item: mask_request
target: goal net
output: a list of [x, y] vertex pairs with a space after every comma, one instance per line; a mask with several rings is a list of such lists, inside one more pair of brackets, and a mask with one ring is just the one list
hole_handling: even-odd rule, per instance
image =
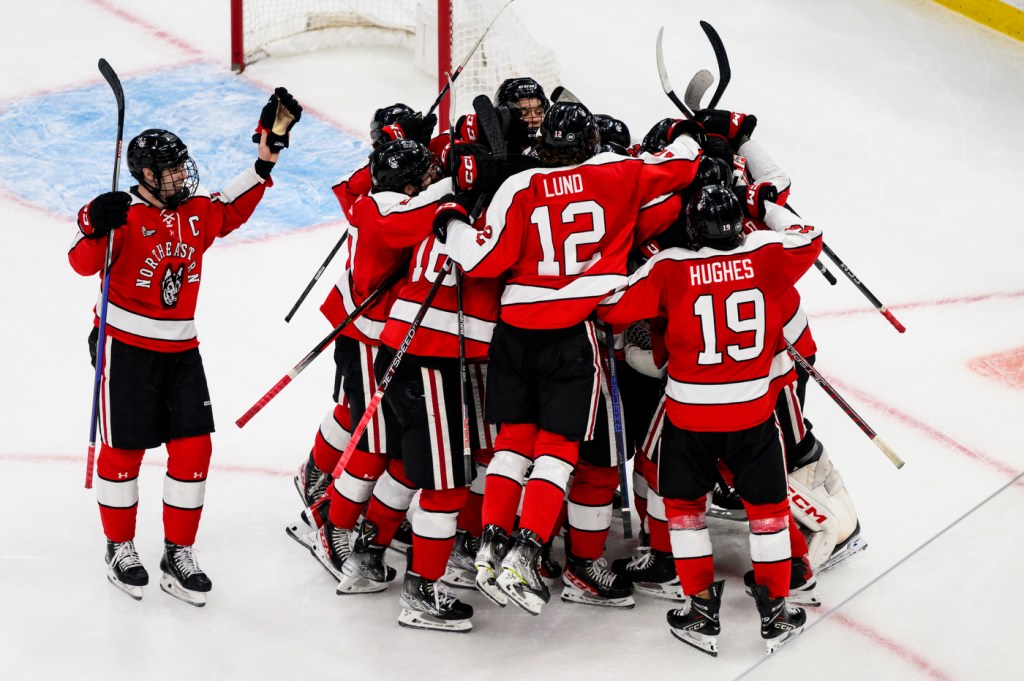
[[[548, 92], [560, 83], [557, 55], [533, 38], [507, 0], [232, 0], [232, 68], [238, 71], [261, 59], [341, 46], [390, 46], [409, 49], [417, 66], [436, 77], [440, 89], [446, 81], [444, 74], [457, 68], [492, 20], [497, 19], [456, 80], [456, 105], [460, 114], [470, 111], [472, 98], [481, 93], [492, 96], [501, 82], [507, 78], [529, 76], [541, 83]], [[439, 115], [443, 121], [447, 102], [446, 97]]]

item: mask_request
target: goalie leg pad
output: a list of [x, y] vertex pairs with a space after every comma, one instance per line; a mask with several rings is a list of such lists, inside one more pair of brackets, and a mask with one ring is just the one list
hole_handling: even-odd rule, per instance
[[789, 476], [789, 501], [794, 518], [809, 535], [808, 542], [809, 556], [812, 566], [817, 569], [827, 562], [837, 546], [850, 538], [858, 527], [857, 515], [839, 472], [832, 464], [826, 450], [818, 460], [793, 471]]

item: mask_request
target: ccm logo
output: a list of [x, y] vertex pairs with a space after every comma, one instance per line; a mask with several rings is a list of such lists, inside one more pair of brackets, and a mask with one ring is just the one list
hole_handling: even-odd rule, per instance
[[812, 502], [808, 500], [790, 486], [789, 487], [789, 496], [791, 503], [801, 510], [807, 516], [811, 518], [819, 524], [825, 523], [830, 518], [818, 511]]

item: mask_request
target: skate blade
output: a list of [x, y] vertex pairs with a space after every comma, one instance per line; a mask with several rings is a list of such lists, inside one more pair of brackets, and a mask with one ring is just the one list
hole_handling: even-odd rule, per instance
[[859, 536], [850, 542], [839, 551], [834, 554], [819, 567], [815, 570], [819, 574], [835, 567], [857, 553], [867, 548], [867, 542]]
[[206, 603], [206, 594], [186, 589], [179, 584], [172, 576], [165, 573], [161, 576], [160, 586], [161, 590], [170, 595], [191, 605], [198, 607], [204, 607]]
[[731, 521], [744, 522], [748, 520], [745, 510], [741, 509], [725, 509], [715, 506], [711, 506], [707, 511], [707, 516]]
[[441, 581], [451, 587], [461, 589], [472, 589], [476, 588], [476, 577], [475, 572], [449, 564], [446, 568], [445, 574], [441, 577]]
[[530, 614], [535, 616], [540, 614], [545, 604], [544, 600], [526, 589], [521, 579], [513, 572], [509, 570], [503, 570], [496, 580], [496, 585], [508, 598], [513, 603]]
[[765, 639], [766, 649], [766, 654], [771, 655], [777, 651], [802, 632], [803, 628], [802, 626], [799, 628], [788, 632], [772, 639]]
[[297, 492], [299, 496], [302, 501], [304, 506], [308, 506], [309, 505], [305, 496], [300, 474], [297, 473], [293, 478], [294, 485]]
[[141, 586], [130, 585], [118, 580], [112, 572], [108, 572], [107, 577], [111, 584], [119, 590], [123, 592], [136, 601], [141, 601], [143, 597], [143, 587]]
[[469, 618], [461, 620], [444, 620], [422, 612], [412, 610], [408, 608], [403, 608], [398, 619], [399, 624], [404, 627], [416, 629], [451, 632], [456, 633], [469, 633], [472, 629], [472, 623]]
[[500, 607], [504, 608], [508, 603], [508, 597], [497, 587], [493, 573], [488, 567], [478, 567], [478, 570], [475, 581], [475, 587], [491, 602]]
[[364, 577], [353, 576], [342, 574], [336, 590], [337, 595], [345, 595], [375, 593], [386, 590], [391, 580], [381, 582], [368, 579]]
[[638, 595], [674, 602], [685, 602], [686, 598], [682, 590], [680, 583], [676, 580], [667, 584], [639, 582], [634, 582], [634, 593]]
[[631, 609], [635, 607], [635, 602], [632, 596], [628, 596], [617, 598], [605, 598], [591, 594], [574, 587], [566, 586], [561, 593], [561, 600], [565, 602], [577, 603], [591, 606], [606, 607], [621, 609]]
[[342, 572], [332, 564], [330, 560], [318, 542], [314, 535], [313, 543], [309, 548], [310, 552], [317, 560], [320, 565], [323, 566], [334, 579], [340, 581], [344, 576]]
[[401, 555], [407, 555], [410, 548], [410, 545], [404, 542], [396, 541], [393, 540], [388, 548], [393, 551]]
[[679, 640], [704, 653], [713, 657], [717, 657], [718, 653], [717, 636], [707, 635], [697, 633], [685, 630], [678, 630], [670, 627], [672, 635]]
[[[815, 589], [799, 591], [791, 591], [787, 599], [787, 603], [794, 606], [817, 607], [821, 606], [822, 602]], [[745, 592], [749, 596], [754, 597], [753, 591], [748, 587]]]

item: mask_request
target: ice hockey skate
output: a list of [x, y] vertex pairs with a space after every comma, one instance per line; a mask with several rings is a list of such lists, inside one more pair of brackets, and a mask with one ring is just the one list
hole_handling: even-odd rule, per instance
[[317, 529], [311, 528], [303, 522], [294, 522], [286, 527], [286, 534], [306, 549], [312, 551], [317, 538]]
[[635, 602], [632, 596], [633, 586], [629, 581], [611, 571], [605, 559], [584, 559], [569, 555], [561, 577], [564, 585], [560, 600], [590, 605], [628, 609], [635, 607]]
[[710, 584], [708, 599], [697, 596], [691, 596], [682, 608], [668, 611], [667, 618], [673, 636], [685, 643], [713, 657], [717, 657], [718, 651], [717, 636], [720, 632], [719, 612], [721, 605], [721, 598], [724, 582], [718, 581]]
[[393, 537], [392, 541], [388, 548], [402, 554], [407, 554], [412, 544], [412, 526], [407, 516], [401, 522]]
[[149, 584], [149, 575], [140, 560], [132, 540], [124, 542], [115, 542], [107, 540], [105, 561], [108, 565], [107, 578], [114, 586], [128, 595], [135, 600], [140, 601], [143, 596], [143, 587]]
[[[821, 600], [816, 591], [816, 579], [805, 558], [792, 557], [791, 560], [792, 566], [790, 588], [790, 594], [787, 601], [793, 605], [816, 607], [821, 606]], [[753, 596], [753, 587], [755, 583], [754, 573], [752, 569], [743, 575], [747, 595]]]
[[837, 545], [828, 559], [818, 568], [818, 572], [820, 573], [833, 568], [853, 555], [867, 548], [867, 542], [861, 537], [859, 521], [856, 526], [852, 534]]
[[328, 522], [318, 530], [312, 533], [310, 550], [313, 555], [335, 579], [340, 581], [342, 577], [342, 565], [351, 553], [350, 540], [350, 530], [339, 528]]
[[514, 603], [532, 615], [539, 615], [545, 605], [550, 599], [550, 591], [539, 573], [536, 560], [541, 550], [541, 543], [537, 534], [528, 530], [520, 529], [515, 533], [512, 547], [501, 562], [501, 570], [495, 581], [498, 588]]
[[476, 574], [475, 559], [480, 546], [480, 539], [472, 537], [466, 530], [457, 530], [454, 547], [448, 562], [444, 576], [440, 580], [452, 588], [471, 589], [475, 588]]
[[396, 577], [396, 570], [385, 563], [384, 554], [388, 547], [372, 544], [378, 533], [377, 526], [364, 518], [357, 527], [351, 552], [341, 565], [341, 574], [337, 588], [338, 595], [349, 594], [372, 593], [383, 591]]
[[473, 607], [459, 601], [443, 583], [430, 581], [415, 573], [408, 571], [405, 576], [400, 601], [403, 608], [398, 619], [400, 625], [411, 628], [466, 633], [472, 630]]
[[304, 506], [309, 507], [327, 491], [333, 479], [329, 474], [319, 470], [315, 464], [312, 452], [310, 452], [308, 459], [300, 465], [299, 469], [294, 478], [295, 487], [303, 502]]
[[685, 599], [672, 555], [668, 553], [641, 546], [632, 557], [614, 561], [612, 570], [633, 584], [635, 594], [671, 601], [681, 602]]
[[181, 546], [165, 540], [165, 552], [160, 563], [162, 573], [160, 585], [160, 589], [172, 596], [197, 607], [203, 607], [206, 603], [206, 595], [212, 588], [212, 583], [202, 569], [198, 566], [192, 546]]
[[496, 582], [497, 573], [500, 569], [500, 563], [508, 550], [509, 538], [501, 528], [496, 525], [487, 525], [483, 531], [479, 549], [474, 561], [476, 572], [475, 584], [478, 590], [493, 603], [504, 608], [508, 602], [507, 596], [497, 587]]
[[806, 621], [806, 614], [803, 609], [788, 604], [786, 598], [771, 598], [766, 585], [754, 584], [753, 589], [753, 594], [761, 620], [761, 636], [765, 641], [767, 654], [771, 655], [786, 643], [800, 633]]

